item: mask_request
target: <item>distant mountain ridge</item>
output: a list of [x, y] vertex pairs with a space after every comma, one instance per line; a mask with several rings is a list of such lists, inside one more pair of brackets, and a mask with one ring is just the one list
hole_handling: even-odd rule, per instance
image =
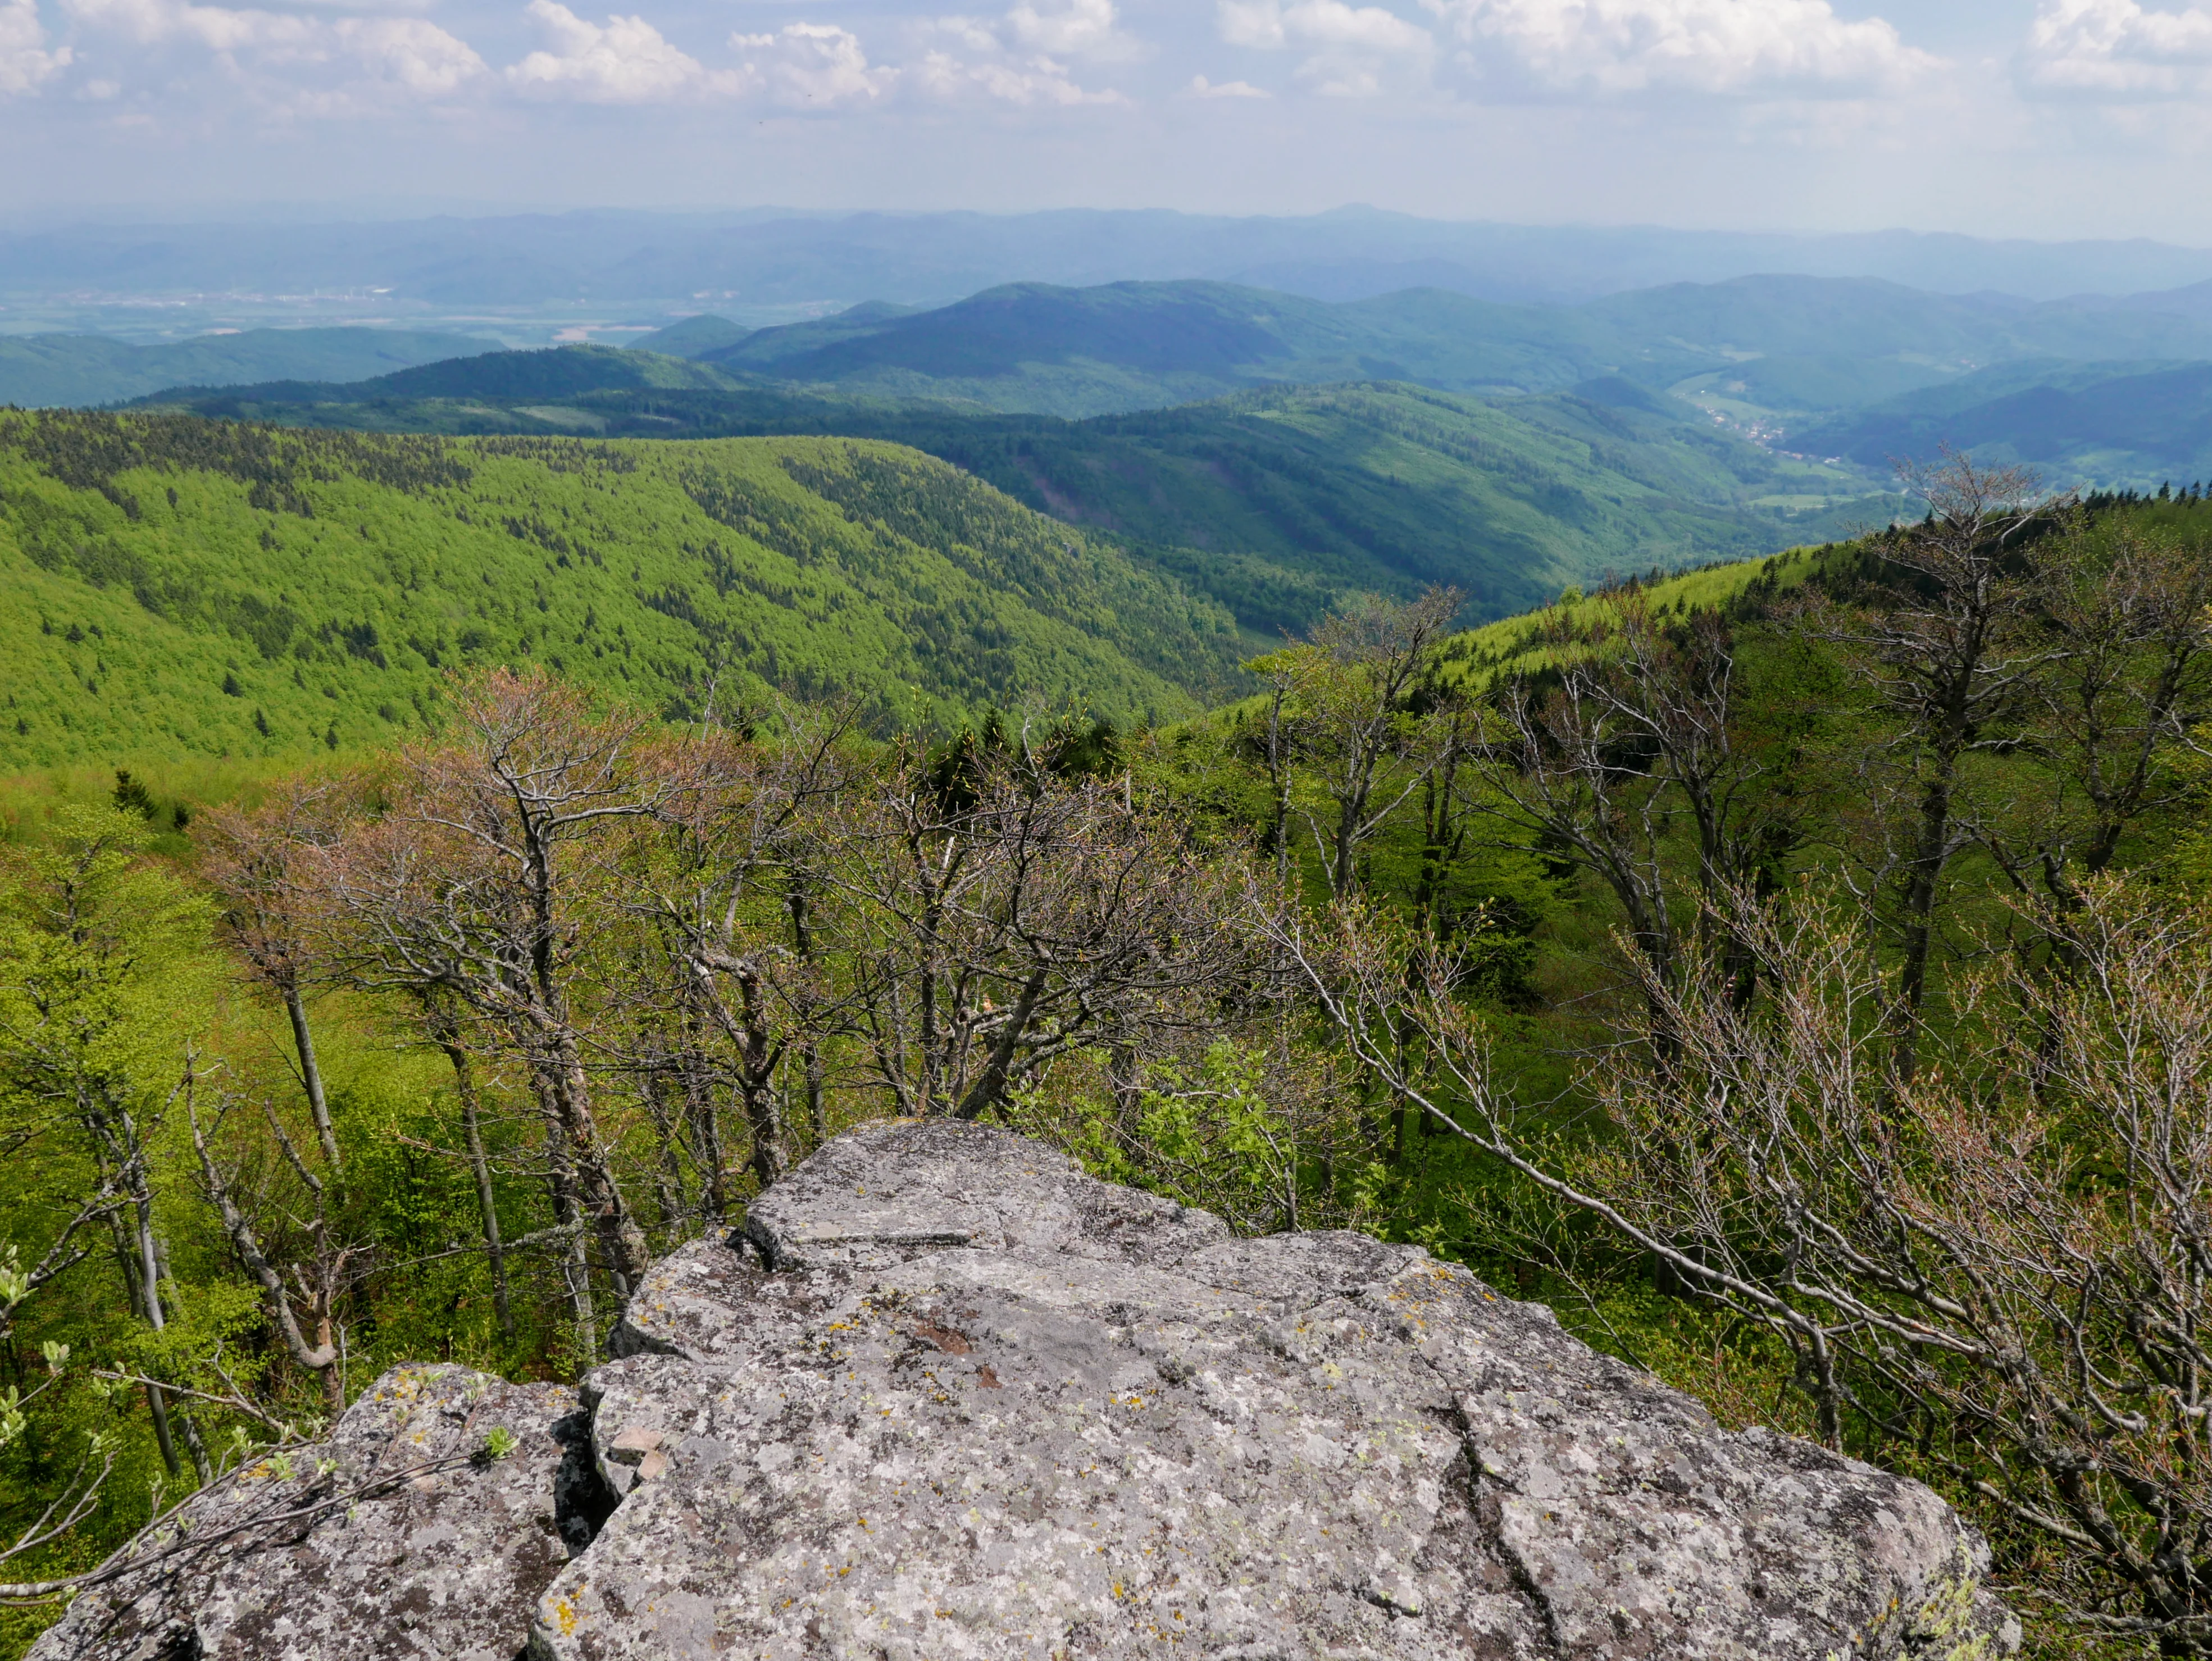
[[1824, 361], [1850, 403], [1889, 393], [1900, 369], [1939, 379], [2008, 357], [2212, 359], [2212, 323], [2137, 308], [2033, 304], [2006, 296], [1939, 296], [1875, 281], [1758, 276], [1712, 285], [1672, 285], [1570, 307], [1507, 307], [1431, 289], [1334, 305], [1223, 283], [1121, 283], [1077, 290], [1031, 283], [991, 290], [945, 307], [889, 315], [846, 313], [821, 322], [766, 329], [700, 354], [702, 362], [756, 375], [884, 395], [968, 399], [998, 409], [1081, 416], [1187, 401], [1272, 382], [1400, 379], [1454, 392], [1553, 392], [1598, 375], [1618, 374], [1656, 389], [1757, 358]]
[[578, 301], [598, 306], [729, 300], [752, 309], [848, 304], [874, 296], [902, 304], [939, 304], [1013, 281], [1085, 286], [1122, 280], [1212, 279], [1340, 301], [1429, 286], [1509, 303], [1569, 303], [1671, 283], [1713, 283], [1760, 271], [1879, 279], [1950, 294], [1998, 289], [2040, 300], [2165, 290], [2212, 280], [2212, 251], [2141, 240], [2044, 243], [1902, 231], [1822, 234], [1438, 221], [1356, 206], [1302, 217], [1224, 217], [1151, 210], [1064, 210], [1035, 213], [805, 213], [775, 209], [699, 214], [590, 210], [562, 214], [314, 223], [58, 224], [0, 230], [0, 294], [222, 295], [227, 291], [348, 295], [374, 289], [380, 307], [409, 313]]
[[[1938, 296], [1872, 281], [1752, 277], [1718, 285], [1677, 285], [1572, 307], [1504, 306], [1431, 289], [1339, 304], [1218, 283], [1121, 283], [1078, 289], [1031, 283], [994, 289], [935, 309], [865, 305], [818, 321], [750, 331], [707, 313], [647, 338], [655, 354], [632, 357], [632, 385], [708, 391], [769, 380], [874, 397], [960, 403], [1005, 412], [1083, 417], [1168, 407], [1272, 385], [1399, 380], [1455, 392], [1541, 395], [1611, 374], [1661, 391], [1705, 375], [1738, 372], [1778, 384], [1816, 374], [1829, 387], [1822, 408], [1849, 407], [2007, 359], [2212, 359], [2212, 323], [2132, 308], [2033, 304], [2008, 298]], [[522, 395], [483, 364], [465, 372], [416, 371], [417, 379], [362, 388], [354, 397], [458, 397], [465, 382], [483, 396]], [[566, 396], [576, 351], [504, 355], [498, 374], [539, 381], [545, 397]]]
[[[457, 366], [446, 398], [397, 395], [432, 381], [434, 370], [410, 371], [354, 387], [250, 387], [167, 396], [173, 405], [204, 416], [372, 431], [588, 435], [666, 439], [816, 434], [895, 441], [950, 461], [1039, 511], [1122, 538], [1138, 556], [1225, 605], [1259, 637], [1305, 626], [1334, 599], [1354, 589], [1406, 594], [1437, 581], [1468, 590], [1471, 619], [1504, 615], [1603, 574], [1770, 551], [1888, 518], [1893, 503], [1861, 501], [1854, 478], [1776, 456], [1710, 427], [1690, 405], [1618, 376], [1598, 376], [1557, 393], [1489, 400], [1401, 383], [1265, 384], [1209, 402], [1075, 421], [757, 381], [726, 392], [641, 386], [675, 360], [592, 349], [487, 358]], [[471, 377], [509, 380], [507, 363], [548, 372], [507, 399], [477, 396]], [[554, 400], [545, 392], [555, 374], [570, 387], [597, 374], [605, 385]]]
[[[1699, 375], [1734, 372], [1759, 408], [1798, 416], [1857, 406], [1998, 362], [2041, 356], [2085, 361], [2212, 359], [2212, 283], [2158, 310], [2154, 296], [2037, 303], [2003, 295], [1943, 295], [1872, 280], [1766, 276], [1636, 291], [1578, 306], [1504, 305], [1433, 288], [1338, 303], [1211, 281], [1122, 282], [1077, 289], [1033, 282], [1003, 285], [935, 307], [866, 301], [820, 319], [752, 329], [708, 310], [645, 333], [629, 348], [684, 359], [744, 380], [774, 380], [901, 399], [951, 400], [1006, 411], [1081, 417], [1196, 402], [1264, 385], [1389, 379], [1481, 394], [1556, 392], [1596, 376], [1620, 374], [1656, 388], [1682, 387]], [[141, 349], [94, 337], [0, 336], [0, 403], [92, 406], [174, 388], [264, 385], [278, 380], [344, 384], [494, 346], [488, 341], [381, 330], [255, 331]], [[662, 371], [657, 385], [712, 388], [712, 378]]]
[[[1194, 428], [1247, 468], [1237, 493], [1266, 486], [1327, 507], [1291, 477], [1280, 423], [1256, 427], [1221, 402], [1277, 388], [1398, 383], [1494, 405], [1522, 441], [1553, 398], [1635, 415], [1646, 426], [1590, 466], [1598, 479], [1620, 472], [1621, 456], [1685, 455], [1690, 425], [1886, 475], [1889, 459], [1955, 446], [2024, 444], [2072, 481], [2139, 484], [2193, 465], [2208, 427], [2182, 366], [2212, 359], [2212, 324], [2131, 305], [2036, 303], [2002, 295], [1946, 296], [1872, 281], [1771, 277], [1646, 290], [1575, 307], [1507, 307], [1431, 289], [1339, 305], [1214, 283], [1011, 285], [930, 310], [871, 303], [816, 322], [751, 331], [705, 313], [650, 339], [691, 355], [589, 347], [500, 354], [404, 369], [359, 383], [265, 385], [162, 394], [199, 412], [373, 429], [597, 433], [670, 436], [798, 430], [896, 438], [951, 457], [999, 453], [966, 419], [1029, 415], [1075, 421], [1207, 405]], [[1878, 486], [1875, 479], [1747, 485], [1788, 463], [1746, 460], [1748, 446], [1685, 493], [1674, 459], [1660, 464], [1661, 495], [1695, 514], [1731, 515], [1732, 531], [1657, 535], [1636, 507], [1620, 563], [1643, 563], [1642, 550], [1719, 540], [1724, 551], [1754, 551], [1783, 522], [1747, 505], [1771, 496], [1800, 516]], [[1101, 511], [1133, 537], [1231, 551], [1196, 499], [1228, 503], [1162, 453], [1135, 453], [1133, 429], [1116, 436], [1125, 467], [1174, 473], [1173, 513], [1100, 505], [1103, 476], [1046, 496], [1043, 483], [994, 459], [991, 478], [1035, 506], [1078, 520]], [[1340, 508], [1380, 550], [1409, 533], [1461, 547], [1444, 503], [1460, 484], [1440, 478], [1411, 520]], [[1239, 551], [1308, 561], [1342, 545], [1322, 510], [1297, 534], [1272, 533]], [[2140, 407], [2081, 392], [2130, 368], [2154, 377]], [[1529, 572], [1574, 572], [1590, 557], [1574, 534], [1557, 546], [1545, 534]], [[1049, 455], [1096, 449], [1105, 429], [1075, 435], [1046, 427], [1024, 439]], [[1363, 486], [1326, 454], [1297, 462], [1364, 500]], [[2021, 401], [1966, 421], [1966, 410], [2044, 387], [2063, 395]], [[1344, 427], [1340, 401], [1336, 443], [1344, 454], [1364, 450], [1367, 438]], [[1503, 569], [1485, 557], [1486, 587]]]
[[356, 381], [400, 368], [500, 350], [500, 342], [449, 333], [356, 327], [254, 330], [206, 336], [175, 344], [140, 346], [100, 335], [0, 335], [0, 405], [37, 406], [100, 405], [139, 398], [170, 386], [279, 380]]
[[1896, 459], [1930, 455], [1942, 445], [1970, 451], [1986, 461], [2028, 463], [2061, 487], [2147, 488], [2160, 482], [2212, 481], [2212, 362], [2175, 366], [2125, 363], [2045, 366], [2032, 381], [2008, 366], [1790, 432], [1788, 444], [1812, 453], [1839, 456], [1872, 468]]

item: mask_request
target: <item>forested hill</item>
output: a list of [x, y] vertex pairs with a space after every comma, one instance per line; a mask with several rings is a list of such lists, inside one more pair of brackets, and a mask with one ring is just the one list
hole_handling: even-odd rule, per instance
[[439, 676], [456, 666], [533, 662], [637, 703], [678, 712], [696, 705], [719, 662], [723, 700], [849, 693], [866, 702], [878, 725], [960, 724], [1032, 695], [1129, 721], [1187, 714], [1234, 687], [1242, 645], [1231, 616], [1098, 538], [1042, 517], [942, 462], [889, 444], [807, 438], [737, 440], [686, 445], [360, 435], [162, 417], [0, 414], [1, 764], [15, 767], [177, 754], [296, 755], [388, 743], [417, 724]]
[[1560, 390], [1599, 374], [1622, 374], [1655, 390], [1754, 358], [1772, 366], [1816, 366], [1856, 404], [1909, 385], [1937, 384], [1974, 366], [2027, 356], [2185, 358], [2212, 355], [2212, 330], [2196, 316], [2115, 306], [2033, 305], [2006, 296], [1933, 295], [1885, 283], [1772, 275], [1638, 290], [1577, 307], [1506, 306], [1421, 287], [1337, 305], [1250, 287], [1211, 283], [1118, 283], [1076, 289], [1030, 283], [994, 289], [929, 311], [868, 306], [813, 322], [762, 330], [723, 344], [696, 319], [689, 335], [654, 343], [725, 368], [789, 382], [889, 395], [962, 398], [1001, 410], [1079, 416], [1169, 405], [1268, 383], [1398, 380], [1449, 391], [1540, 392]]
[[[803, 434], [900, 441], [954, 463], [1046, 514], [1123, 537], [1141, 557], [1231, 608], [1245, 628], [1263, 636], [1306, 628], [1349, 589], [1409, 597], [1433, 581], [1462, 587], [1472, 621], [1511, 614], [1601, 575], [1766, 552], [1888, 521], [1895, 500], [1866, 497], [1859, 478], [1764, 450], [1716, 429], [1692, 408], [1615, 378], [1583, 382], [1567, 392], [1499, 403], [1395, 383], [1275, 387], [1182, 408], [1075, 422], [761, 386], [724, 391], [644, 383], [638, 365], [694, 368], [649, 354], [605, 351], [512, 354], [417, 370], [354, 387], [255, 386], [190, 396], [180, 406], [210, 417], [413, 432], [590, 433], [670, 438]], [[538, 376], [522, 394], [494, 390], [525, 372]]]
[[1928, 454], [1947, 442], [1989, 459], [2033, 465], [2056, 478], [2141, 485], [2212, 478], [2212, 363], [2044, 363], [1998, 366], [1939, 386], [1906, 394], [1793, 432], [1790, 441], [1818, 453], [1843, 456], [1869, 465], [1898, 454]]
[[100, 404], [129, 399], [183, 383], [227, 384], [288, 378], [354, 381], [397, 369], [498, 350], [498, 342], [449, 332], [381, 328], [266, 328], [211, 334], [178, 343], [143, 345], [98, 335], [62, 334], [0, 337], [0, 405], [40, 405]]
[[[2179, 313], [2109, 303], [2037, 306], [2001, 295], [1953, 296], [1862, 281], [1770, 276], [1644, 290], [1579, 307], [1502, 305], [1419, 287], [1342, 304], [1215, 282], [1118, 283], [1075, 289], [1032, 283], [993, 289], [931, 310], [868, 303], [811, 321], [752, 331], [711, 315], [695, 316], [644, 338], [658, 367], [635, 365], [645, 386], [775, 382], [857, 395], [956, 401], [987, 410], [1078, 417], [1165, 407], [1266, 386], [1389, 380], [1492, 397], [1557, 392], [1600, 375], [1622, 375], [1648, 389], [1717, 392], [1724, 400], [1800, 416], [1851, 408], [1997, 364], [2028, 360], [2212, 360], [2212, 322], [2178, 299]], [[174, 373], [140, 388], [361, 379], [424, 357], [400, 357], [345, 373], [270, 352], [317, 332], [261, 332], [167, 347]], [[78, 391], [51, 372], [33, 396], [9, 392], [6, 350], [87, 351], [96, 343], [48, 336], [0, 350], [0, 400], [85, 405], [116, 399], [112, 378], [89, 359]], [[539, 351], [524, 375], [573, 370], [574, 355]], [[403, 380], [364, 395], [450, 396]], [[243, 356], [249, 340], [262, 345], [258, 372]]]

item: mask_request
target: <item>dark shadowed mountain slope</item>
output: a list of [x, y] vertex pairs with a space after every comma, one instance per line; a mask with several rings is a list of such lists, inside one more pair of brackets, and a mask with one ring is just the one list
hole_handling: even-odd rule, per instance
[[357, 381], [403, 368], [498, 350], [498, 343], [456, 334], [368, 328], [262, 329], [207, 336], [177, 344], [140, 346], [99, 335], [0, 336], [0, 404], [27, 407], [95, 405], [126, 400], [178, 385], [220, 385], [277, 380]]
[[1761, 359], [1818, 364], [1821, 407], [1848, 407], [2004, 360], [2031, 356], [2184, 359], [2212, 355], [2212, 321], [2124, 307], [2035, 304], [2001, 295], [1946, 296], [1866, 279], [1754, 277], [1713, 285], [1674, 285], [1571, 307], [1500, 305], [1432, 288], [1334, 305], [1219, 283], [1119, 283], [1081, 290], [1023, 283], [921, 313], [864, 307], [817, 322], [763, 330], [698, 355], [707, 362], [747, 374], [876, 395], [968, 400], [1003, 411], [1081, 416], [1167, 405], [1271, 383], [1391, 379], [1462, 392], [1552, 392], [1601, 374], [1621, 374], [1656, 388]]
[[1115, 534], [1157, 566], [1230, 606], [1249, 630], [1301, 627], [1347, 588], [1407, 594], [1433, 581], [1468, 589], [1472, 619], [1504, 615], [1600, 575], [1774, 550], [1864, 520], [1887, 521], [1891, 504], [1856, 502], [1856, 478], [1767, 453], [1714, 429], [1686, 404], [1618, 377], [1599, 377], [1560, 394], [1492, 401], [1396, 383], [1266, 387], [1203, 405], [1074, 422], [763, 386], [726, 392], [605, 388], [558, 403], [354, 397], [374, 388], [246, 388], [193, 398], [185, 407], [205, 415], [345, 428], [423, 432], [585, 433], [675, 438], [736, 435], [830, 434], [899, 441], [952, 462], [1042, 512]]
[[1899, 458], [1929, 456], [1945, 445], [1970, 451], [1984, 459], [2032, 463], [2057, 486], [2144, 487], [2212, 478], [2212, 365], [2041, 365], [2032, 382], [2021, 386], [2021, 372], [1998, 369], [1792, 432], [1788, 443], [1811, 453], [1842, 456], [1870, 467]]

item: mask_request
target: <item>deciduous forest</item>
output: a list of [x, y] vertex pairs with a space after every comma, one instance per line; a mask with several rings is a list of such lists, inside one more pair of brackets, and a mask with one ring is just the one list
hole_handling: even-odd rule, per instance
[[[1860, 540], [1684, 578], [1625, 581], [1464, 635], [1460, 593], [1350, 601], [1244, 666], [1257, 692], [1206, 715], [1141, 707], [1173, 674], [1131, 654], [1119, 703], [1039, 700], [901, 737], [871, 681], [669, 704], [615, 676], [504, 667], [490, 648], [443, 661], [386, 745], [304, 754], [216, 800], [184, 800], [123, 772], [100, 795], [20, 810], [0, 871], [0, 1651], [14, 1652], [149, 1521], [241, 1462], [280, 1460], [386, 1365], [447, 1357], [514, 1378], [572, 1378], [600, 1358], [618, 1304], [656, 1255], [742, 1220], [749, 1198], [837, 1130], [872, 1116], [947, 1115], [1005, 1124], [1066, 1147], [1094, 1171], [1218, 1212], [1243, 1232], [1353, 1226], [1460, 1261], [1737, 1425], [1771, 1425], [1928, 1481], [1984, 1529], [2041, 1655], [2212, 1655], [2212, 850], [2201, 829], [2212, 776], [2212, 512], [2196, 496], [2051, 498], [2029, 476], [1956, 459], [1920, 478], [1928, 517]], [[927, 528], [855, 530], [820, 507], [893, 462], [865, 446], [787, 440], [727, 461], [826, 537], [860, 593], [872, 550], [927, 545]], [[525, 464], [549, 467], [580, 517], [641, 487], [571, 473], [561, 447], [468, 451], [479, 495]], [[72, 525], [165, 510], [88, 480], [67, 499]], [[1158, 596], [1104, 546], [1089, 550], [1103, 592]], [[320, 517], [260, 508], [283, 540], [358, 530]], [[54, 536], [57, 562], [93, 557], [91, 532]]]

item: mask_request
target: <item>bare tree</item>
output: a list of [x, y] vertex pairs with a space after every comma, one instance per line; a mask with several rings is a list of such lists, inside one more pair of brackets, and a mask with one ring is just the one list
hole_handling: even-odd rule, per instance
[[302, 851], [335, 843], [355, 809], [338, 786], [325, 781], [289, 780], [276, 784], [267, 800], [254, 811], [215, 810], [204, 817], [201, 870], [223, 904], [226, 934], [252, 977], [275, 993], [285, 1007], [293, 1035], [299, 1075], [324, 1159], [334, 1174], [343, 1172], [343, 1163], [313, 1042], [305, 995], [317, 972], [315, 897], [299, 879]]
[[[1294, 810], [1304, 820], [1335, 898], [1342, 899], [1360, 885], [1360, 855], [1376, 832], [1450, 754], [1450, 720], [1413, 703], [1464, 598], [1456, 588], [1431, 588], [1417, 600], [1400, 605], [1370, 599], [1328, 617], [1303, 641], [1256, 660], [1252, 666], [1272, 681], [1266, 753], [1276, 801], [1278, 870], [1286, 873], [1289, 816]], [[1293, 761], [1301, 763], [1319, 799], [1311, 807], [1298, 806], [1291, 776]]]
[[1021, 756], [984, 762], [979, 774], [952, 787], [909, 762], [868, 794], [849, 795], [826, 837], [838, 852], [819, 867], [823, 892], [836, 902], [815, 915], [849, 977], [851, 1020], [868, 1060], [868, 1074], [904, 1114], [975, 1117], [995, 1108], [1013, 1082], [1073, 1047], [1146, 1025], [1163, 1031], [1203, 1019], [1206, 1000], [1228, 995], [1251, 973], [1249, 946], [1231, 903], [1234, 862], [1200, 858], [1172, 821], [1131, 803], [1121, 788], [1091, 781], [1060, 782]]
[[[273, 1107], [264, 1103], [264, 1117], [285, 1164], [297, 1182], [306, 1215], [282, 1215], [289, 1232], [304, 1237], [307, 1261], [278, 1266], [264, 1243], [265, 1226], [249, 1214], [240, 1170], [217, 1159], [212, 1139], [236, 1101], [224, 1097], [209, 1124], [202, 1123], [192, 1091], [186, 1087], [185, 1105], [204, 1194], [216, 1210], [240, 1262], [256, 1286], [264, 1308], [289, 1360], [319, 1380], [327, 1410], [335, 1416], [346, 1407], [341, 1346], [336, 1329], [337, 1303], [350, 1283], [349, 1267], [360, 1249], [338, 1238], [331, 1216], [329, 1186], [302, 1158]], [[294, 1306], [295, 1300], [305, 1308], [312, 1340], [306, 1334]]]
[[2076, 884], [2110, 868], [2131, 829], [2180, 800], [2187, 782], [2172, 761], [2212, 708], [2212, 551], [2122, 519], [2115, 523], [2078, 522], [2046, 545], [2037, 599], [2054, 654], [2030, 688], [2021, 713], [2015, 775], [2039, 776], [2040, 788], [2015, 786], [2014, 812], [1992, 812], [1983, 826], [1984, 841], [2016, 889], [2069, 904]]
[[565, 1223], [580, 1220], [596, 1233], [619, 1293], [636, 1283], [652, 1253], [626, 1200], [595, 1111], [587, 1057], [591, 1044], [574, 973], [588, 923], [614, 915], [599, 855], [620, 825], [659, 814], [685, 786], [680, 776], [653, 762], [651, 724], [641, 715], [593, 715], [579, 694], [543, 678], [495, 672], [458, 688], [452, 741], [412, 751], [404, 759], [393, 808], [382, 820], [358, 828], [326, 857], [322, 877], [348, 928], [347, 974], [360, 986], [411, 991], [434, 987], [505, 1036], [519, 1054], [548, 1121], [548, 1155]]
[[[168, 1325], [156, 1214], [155, 1141], [182, 1084], [168, 1085], [170, 1057], [155, 1060], [144, 1028], [155, 1017], [165, 961], [206, 923], [204, 905], [137, 858], [148, 834], [137, 815], [72, 809], [62, 816], [55, 844], [17, 855], [16, 914], [0, 922], [0, 955], [9, 969], [0, 997], [0, 1091], [16, 1148], [68, 1137], [90, 1166], [91, 1181], [59, 1211], [66, 1220], [28, 1275], [42, 1286], [78, 1260], [80, 1231], [104, 1222], [131, 1312], [157, 1333]], [[149, 1381], [144, 1390], [158, 1447], [171, 1474], [181, 1471], [168, 1390], [160, 1381]], [[188, 1415], [182, 1433], [194, 1465], [204, 1470], [207, 1455]]]
[[[746, 1124], [752, 1176], [764, 1188], [783, 1172], [789, 1159], [781, 1069], [792, 1038], [808, 1048], [810, 1088], [819, 1092], [820, 1012], [807, 952], [813, 823], [827, 805], [857, 788], [860, 770], [845, 752], [856, 712], [842, 705], [814, 715], [786, 709], [775, 735], [744, 743], [722, 733], [702, 733], [685, 764], [698, 782], [661, 815], [654, 835], [638, 843], [631, 908], [651, 923], [659, 975], [648, 967], [643, 1011], [664, 1032], [641, 1065], [673, 1068], [683, 1089], [697, 1160], [707, 1177], [709, 1211], [718, 1219], [727, 1213], [715, 1094], [725, 1080], [734, 1091]], [[664, 1034], [672, 1029], [685, 1039], [672, 1054]]]
[[1801, 834], [1794, 803], [1778, 788], [1772, 761], [1745, 739], [1735, 642], [1725, 622], [1709, 611], [1669, 624], [1632, 590], [1613, 597], [1605, 612], [1586, 623], [1558, 622], [1543, 640], [1553, 666], [1544, 674], [1522, 674], [1498, 689], [1495, 713], [1474, 742], [1484, 767], [1467, 778], [1468, 807], [1597, 878], [1621, 907], [1627, 937], [1650, 971], [1662, 983], [1674, 980], [1685, 950], [1685, 930], [1712, 914], [1708, 901], [1737, 885], [1770, 885]]
[[1897, 728], [1881, 756], [1899, 774], [1909, 800], [1902, 844], [1880, 855], [1875, 873], [1897, 934], [1900, 956], [1890, 1019], [1895, 1073], [1904, 1081], [1915, 1069], [1945, 875], [1955, 856], [1977, 838], [1978, 824], [1960, 812], [1961, 770], [1969, 757], [2012, 743], [2008, 724], [2034, 695], [2039, 678], [2067, 649], [2033, 627], [2039, 591], [2030, 545], [2069, 503], [2045, 496], [2030, 469], [1982, 466], [1965, 454], [1950, 454], [1937, 466], [1905, 469], [1905, 481], [1929, 503], [1925, 522], [1895, 532], [1882, 544], [1868, 604], [1846, 609], [1816, 605], [1807, 615], [1816, 634], [1853, 652], [1869, 670], [1873, 697]]
[[[1758, 953], [1765, 997], [1744, 1007], [1718, 953], [1694, 953], [1687, 974], [1648, 983], [1676, 1039], [1667, 1058], [1629, 1044], [1603, 1051], [1589, 1081], [1611, 1129], [1579, 1158], [1501, 1092], [1490, 1072], [1483, 1023], [1454, 1001], [1443, 976], [1408, 987], [1404, 947], [1375, 919], [1346, 910], [1321, 929], [1271, 913], [1347, 1047], [1451, 1133], [1500, 1160], [1556, 1202], [1602, 1222], [1622, 1244], [1667, 1261], [1684, 1288], [1771, 1334], [1790, 1349], [1826, 1441], [1909, 1458], [2062, 1554], [2044, 1593], [2090, 1627], [2154, 1639], [2167, 1655], [2212, 1655], [2212, 1485], [2206, 1482], [2205, 1424], [2212, 1414], [2212, 926], [2109, 877], [2085, 881], [2068, 910], [2047, 909], [2038, 926], [2066, 932], [2080, 971], [2053, 978], [2005, 956], [1960, 997], [1961, 1037], [1945, 1059], [1900, 1088], [1888, 1062], [1888, 977], [1863, 918], [1794, 895], [1787, 905], [1736, 894], [1726, 931]], [[1410, 1013], [1424, 1040], [1415, 1051], [1399, 1042]]]

